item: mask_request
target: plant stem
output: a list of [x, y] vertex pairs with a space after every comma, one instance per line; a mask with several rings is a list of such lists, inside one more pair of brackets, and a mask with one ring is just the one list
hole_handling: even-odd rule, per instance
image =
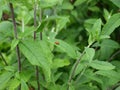
[[[42, 9], [40, 7], [40, 12], [39, 19], [42, 24]], [[43, 36], [42, 37], [42, 32], [40, 32], [40, 40], [42, 40]]]
[[[39, 77], [39, 68], [40, 67], [36, 66], [36, 78], [37, 82], [38, 90], [40, 90], [40, 86]], [[37, 26], [36, 13], [36, 3], [35, 1], [34, 12], [34, 27], [38, 27]], [[34, 41], [36, 38], [36, 32], [34, 30]]]
[[[14, 13], [13, 4], [11, 3], [9, 3], [10, 8], [11, 12], [12, 19], [13, 23], [14, 31], [14, 38], [17, 39], [18, 39], [17, 35], [17, 31], [15, 18]], [[18, 62], [18, 71], [21, 72], [21, 66], [20, 53], [19, 46], [17, 44], [16, 49], [17, 56]], [[19, 87], [19, 90], [21, 90], [21, 84]]]
[[[13, 6], [12, 3], [9, 3], [10, 9], [12, 14], [12, 18], [14, 29], [14, 35], [15, 39], [18, 39], [17, 34], [16, 23], [15, 19]], [[17, 44], [16, 49], [16, 50], [18, 61], [18, 71], [21, 72], [21, 67], [20, 54], [19, 46]]]
[[[68, 82], [68, 86], [67, 90], [69, 90], [70, 85], [73, 78], [78, 65], [79, 65], [80, 62], [85, 53], [85, 50], [84, 50], [81, 55], [79, 59], [77, 60], [76, 61], [73, 66], [70, 74]], [[81, 76], [83, 74], [86, 69], [87, 68], [85, 68], [82, 73]], [[92, 44], [87, 46], [88, 48], [91, 47]]]
[[[72, 69], [68, 82], [68, 84], [70, 84], [73, 78], [77, 67], [80, 61], [84, 55], [85, 53], [85, 52], [84, 50], [80, 57], [75, 63], [72, 68]], [[68, 90], [69, 90], [69, 89], [68, 88]]]
[[120, 53], [120, 50], [119, 50], [113, 54], [107, 61], [109, 61], [110, 62], [114, 57]]
[[8, 64], [3, 56], [1, 52], [0, 51], [0, 55], [2, 59], [6, 66], [8, 66]]

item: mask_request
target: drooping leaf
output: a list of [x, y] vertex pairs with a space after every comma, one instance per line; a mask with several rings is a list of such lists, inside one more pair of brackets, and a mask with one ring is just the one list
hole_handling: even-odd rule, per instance
[[90, 66], [93, 68], [100, 70], [111, 70], [115, 68], [115, 66], [114, 66], [110, 63], [109, 62], [94, 60], [96, 61], [91, 61], [93, 62], [89, 63], [89, 67]]
[[52, 54], [49, 47], [45, 41], [39, 41], [25, 40], [27, 41], [23, 41], [19, 44], [20, 48], [21, 51], [32, 65], [36, 65], [41, 67], [44, 73], [46, 80], [46, 81], [50, 81], [51, 73], [51, 69], [50, 71], [51, 67], [52, 59]]
[[111, 17], [104, 26], [102, 30], [102, 35], [110, 35], [116, 28], [120, 26], [120, 13], [116, 14], [115, 14], [112, 16]]

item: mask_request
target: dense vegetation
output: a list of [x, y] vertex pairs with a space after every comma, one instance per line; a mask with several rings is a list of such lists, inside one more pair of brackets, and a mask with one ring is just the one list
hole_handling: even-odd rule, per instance
[[120, 26], [120, 0], [0, 0], [0, 62], [0, 90], [120, 90]]

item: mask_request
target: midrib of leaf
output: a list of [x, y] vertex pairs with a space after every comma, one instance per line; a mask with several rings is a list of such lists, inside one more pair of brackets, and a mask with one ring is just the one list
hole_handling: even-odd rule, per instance
[[30, 51], [32, 55], [37, 59], [35, 60], [39, 60], [36, 56], [29, 48], [30, 47], [27, 47], [22, 41], [21, 44], [23, 44], [28, 50], [29, 51]]

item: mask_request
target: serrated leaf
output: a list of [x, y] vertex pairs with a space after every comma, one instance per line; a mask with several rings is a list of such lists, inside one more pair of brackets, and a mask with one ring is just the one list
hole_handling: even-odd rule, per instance
[[52, 58], [52, 54], [50, 50], [50, 49], [45, 41], [39, 41], [25, 40], [27, 41], [23, 41], [18, 45], [20, 46], [20, 50], [25, 56], [32, 65], [36, 65], [41, 67], [44, 73], [46, 81], [49, 82], [51, 79], [51, 68]]
[[115, 68], [115, 66], [114, 66], [110, 63], [109, 62], [94, 60], [96, 61], [91, 61], [93, 62], [89, 63], [89, 67], [90, 66], [95, 69], [102, 70], [111, 70]]
[[104, 26], [102, 30], [102, 35], [110, 35], [116, 28], [120, 26], [120, 13], [116, 14], [115, 14], [112, 16], [111, 17]]

